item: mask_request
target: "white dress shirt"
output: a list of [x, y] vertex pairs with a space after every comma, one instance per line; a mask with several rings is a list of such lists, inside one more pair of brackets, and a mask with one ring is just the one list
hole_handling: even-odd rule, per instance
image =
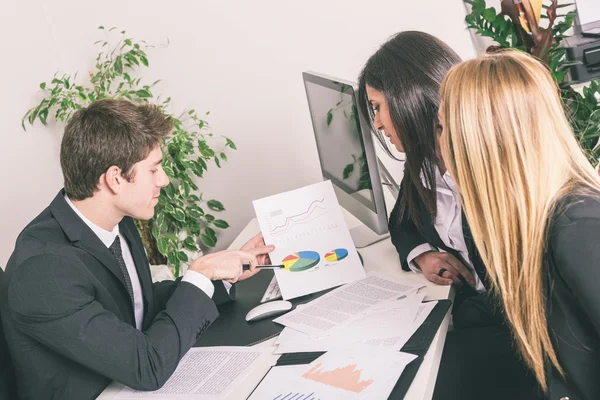
[[[466, 266], [473, 275], [476, 283], [476, 291], [485, 293], [486, 289], [476, 272], [472, 264], [466, 245], [463, 232], [462, 219], [462, 211], [459, 194], [455, 184], [448, 171], [442, 176], [440, 170], [436, 166], [435, 170], [436, 188], [436, 200], [437, 214], [434, 226], [442, 241], [445, 245], [453, 249], [457, 250], [467, 263]], [[435, 247], [428, 243], [424, 243], [414, 248], [409, 254], [407, 258], [409, 267], [415, 272], [422, 272], [413, 260], [420, 255], [428, 251], [445, 251]], [[421, 173], [421, 179], [426, 187], [428, 186], [424, 179], [423, 173]]]
[[[134, 299], [134, 311], [137, 329], [141, 329], [143, 320], [144, 310], [144, 306], [141, 286], [133, 258], [128, 244], [123, 235], [119, 234], [119, 225], [117, 224], [112, 231], [108, 231], [99, 227], [84, 216], [70, 200], [65, 194], [64, 198], [69, 205], [82, 220], [98, 237], [107, 248], [111, 246], [117, 235], [119, 235], [123, 258], [132, 284]], [[210, 297], [214, 294], [214, 286], [208, 278], [201, 274], [195, 271], [187, 270], [182, 280], [192, 284], [200, 289]]]

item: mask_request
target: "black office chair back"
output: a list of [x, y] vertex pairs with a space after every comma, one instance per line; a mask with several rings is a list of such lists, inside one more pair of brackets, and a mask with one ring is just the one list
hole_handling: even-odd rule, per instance
[[[12, 362], [2, 327], [2, 321], [0, 317], [0, 399], [8, 399], [13, 400], [17, 399], [15, 380], [15, 377]], [[0, 283], [2, 280], [4, 272], [0, 266]]]

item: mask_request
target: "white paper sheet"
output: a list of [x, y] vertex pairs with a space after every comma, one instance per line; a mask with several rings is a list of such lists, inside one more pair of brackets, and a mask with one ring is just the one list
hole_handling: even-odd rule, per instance
[[140, 391], [125, 387], [114, 399], [191, 399], [214, 400], [223, 398], [254, 369], [257, 364], [262, 362], [266, 357], [261, 357], [264, 353], [260, 350], [243, 347], [206, 347], [202, 348], [193, 348], [183, 357], [174, 373], [161, 389], [154, 391]]
[[366, 345], [374, 347], [388, 348], [397, 351], [401, 349], [427, 317], [437, 302], [415, 303], [415, 300], [422, 300], [423, 295], [412, 295], [405, 299], [404, 308], [399, 306], [403, 300], [397, 301], [392, 306], [389, 302], [387, 310], [382, 308], [375, 309], [375, 314], [371, 315], [369, 311], [355, 321], [348, 327], [319, 338], [314, 338], [307, 334], [285, 327], [276, 342], [278, 346], [274, 353], [278, 354], [298, 352], [327, 351], [342, 346]]
[[316, 292], [363, 278], [365, 273], [355, 248], [330, 181], [320, 183], [254, 201], [254, 207], [265, 242], [277, 246], [270, 256], [272, 263], [286, 265], [286, 269], [274, 271], [284, 300]]
[[379, 273], [371, 273], [368, 277], [345, 285], [330, 292], [309, 303], [305, 307], [299, 308], [274, 320], [276, 322], [315, 337], [322, 337], [330, 332], [344, 328], [366, 311], [383, 301], [393, 299], [414, 291], [419, 286], [402, 283]]
[[386, 350], [359, 347], [349, 349], [339, 349], [326, 353], [309, 365], [278, 367], [272, 368], [265, 378], [249, 398], [249, 400], [280, 399], [287, 398], [311, 400], [340, 399], [363, 399], [386, 398], [404, 369], [416, 356], [409, 354]]

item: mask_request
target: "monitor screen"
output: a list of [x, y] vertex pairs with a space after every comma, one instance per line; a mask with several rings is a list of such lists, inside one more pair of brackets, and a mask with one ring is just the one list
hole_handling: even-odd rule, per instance
[[585, 25], [600, 21], [600, 0], [577, 0], [576, 3], [578, 17], [580, 25], [584, 26]]
[[350, 85], [332, 80], [309, 81], [305, 80], [306, 90], [311, 117], [322, 170], [324, 177], [342, 189], [372, 211], [376, 211], [369, 168], [366, 158], [365, 145], [363, 138], [355, 97], [354, 88]]

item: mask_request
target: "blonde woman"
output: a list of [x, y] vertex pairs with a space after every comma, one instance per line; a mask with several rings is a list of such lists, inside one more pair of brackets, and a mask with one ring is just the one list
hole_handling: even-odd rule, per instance
[[518, 348], [543, 389], [551, 399], [600, 399], [600, 224], [600, 181], [575, 139], [562, 107], [558, 89], [546, 68], [538, 61], [522, 52], [504, 51], [462, 63], [451, 70], [441, 87], [440, 130], [443, 159], [460, 192], [465, 214], [494, 289], [499, 293]]

